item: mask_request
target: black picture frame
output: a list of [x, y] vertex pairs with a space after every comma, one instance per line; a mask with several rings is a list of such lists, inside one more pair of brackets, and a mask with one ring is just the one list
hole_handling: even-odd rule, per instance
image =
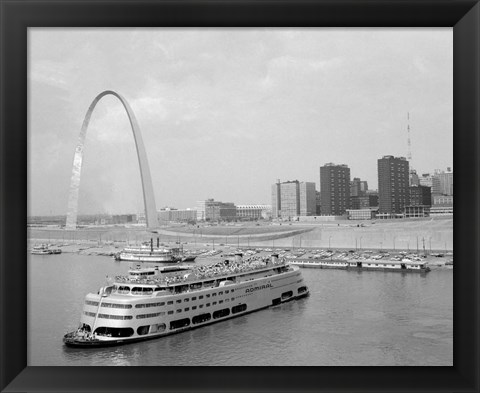
[[[8, 392], [43, 391], [78, 391], [234, 392], [379, 391], [448, 391], [479, 392], [479, 387], [479, 251], [479, 189], [480, 6], [477, 1], [465, 0], [357, 0], [317, 1], [313, 0], [201, 1], [65, 1], [43, 0], [31, 1], [1, 0], [1, 43], [0, 224], [0, 278], [1, 282], [0, 339], [0, 390]], [[455, 257], [454, 286], [454, 367], [246, 367], [132, 367], [119, 369], [110, 367], [27, 367], [27, 292], [26, 243], [27, 189], [27, 28], [32, 27], [55, 27], [202, 26], [253, 26], [408, 27], [453, 27], [454, 41], [454, 165], [456, 174], [454, 230]]]

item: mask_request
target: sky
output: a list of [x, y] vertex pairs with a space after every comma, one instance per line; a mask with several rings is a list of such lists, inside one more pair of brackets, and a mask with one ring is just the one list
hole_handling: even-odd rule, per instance
[[[378, 188], [377, 160], [385, 155], [408, 157], [407, 128], [410, 124], [411, 166], [421, 174], [453, 166], [453, 36], [451, 28], [354, 29], [318, 28], [229, 28], [127, 28], [28, 28], [28, 215], [66, 214], [73, 156], [84, 117], [92, 100], [104, 90], [115, 90], [128, 101], [139, 123], [149, 162], [157, 207], [195, 208], [198, 201], [209, 198], [239, 204], [271, 204], [271, 185], [277, 181], [295, 180], [319, 183], [319, 168], [326, 163], [347, 164], [353, 176], [367, 181], [370, 189]], [[79, 214], [138, 213], [144, 210], [140, 175], [133, 134], [121, 103], [114, 96], [106, 96], [98, 104], [92, 116], [86, 138], [79, 199]]]

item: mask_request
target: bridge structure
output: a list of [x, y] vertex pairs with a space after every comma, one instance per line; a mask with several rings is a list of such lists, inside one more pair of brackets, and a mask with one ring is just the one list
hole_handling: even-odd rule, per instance
[[79, 136], [74, 155], [69, 194], [66, 225], [66, 229], [76, 229], [77, 225], [78, 207], [78, 201], [85, 140], [88, 127], [90, 122], [91, 116], [98, 102], [106, 95], [112, 95], [120, 100], [128, 116], [135, 142], [141, 177], [147, 229], [154, 229], [158, 227], [158, 219], [153, 188], [149, 166], [146, 153], [139, 126], [133, 111], [124, 97], [114, 91], [106, 90], [96, 96], [90, 105], [85, 116]]

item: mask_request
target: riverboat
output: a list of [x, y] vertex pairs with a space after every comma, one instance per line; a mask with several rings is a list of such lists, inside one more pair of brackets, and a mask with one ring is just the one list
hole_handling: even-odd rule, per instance
[[61, 254], [62, 250], [59, 248], [52, 248], [48, 245], [46, 244], [42, 244], [40, 245], [34, 246], [31, 251], [31, 254], [36, 255], [46, 255], [57, 254]]
[[120, 252], [115, 255], [115, 259], [121, 261], [142, 262], [165, 263], [174, 263], [178, 262], [182, 259], [180, 255], [179, 249], [175, 248], [167, 249], [169, 248], [156, 248], [148, 246], [143, 246], [139, 247], [126, 247]]
[[171, 266], [169, 270], [158, 268], [136, 268], [129, 270], [129, 276], [117, 276], [112, 283], [103, 287], [96, 293], [90, 293], [86, 295], [78, 329], [65, 335], [63, 341], [67, 346], [82, 347], [112, 346], [161, 337], [210, 324], [297, 299], [308, 296], [309, 291], [303, 280], [300, 269], [289, 264], [275, 254], [270, 257], [253, 257], [243, 259], [241, 254], [237, 254], [234, 260], [227, 260], [213, 264], [187, 267]]
[[430, 271], [430, 268], [426, 262], [420, 261], [412, 261], [404, 259], [400, 261], [388, 260], [375, 260], [371, 259], [363, 260], [308, 260], [293, 260], [288, 262], [291, 264], [307, 268], [331, 268], [357, 270], [380, 270], [387, 271], [410, 272], [426, 272]]

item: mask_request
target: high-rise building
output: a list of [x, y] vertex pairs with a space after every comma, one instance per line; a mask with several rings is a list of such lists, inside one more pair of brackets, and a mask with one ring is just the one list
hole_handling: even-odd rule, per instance
[[273, 218], [277, 218], [281, 216], [280, 211], [281, 213], [281, 193], [280, 195], [281, 184], [279, 179], [277, 179], [277, 183], [275, 183], [272, 187], [272, 216]]
[[316, 206], [315, 183], [311, 182], [299, 182], [298, 180], [283, 182], [282, 183], [278, 180], [276, 184], [272, 185], [272, 216], [275, 218], [289, 218], [297, 216], [316, 215]]
[[378, 160], [379, 213], [389, 216], [403, 215], [405, 206], [409, 206], [409, 164], [405, 157], [396, 157], [388, 155]]
[[360, 197], [361, 196], [365, 196], [367, 191], [368, 191], [368, 185], [367, 181], [363, 181], [359, 178], [354, 178], [350, 183], [350, 196]]
[[432, 175], [429, 173], [425, 173], [420, 177], [419, 178], [419, 183], [420, 185], [430, 187], [432, 196], [435, 195], [441, 195], [440, 190], [440, 182], [439, 178], [435, 175], [436, 174]]
[[311, 216], [316, 215], [316, 197], [315, 182], [302, 182], [299, 184], [300, 192], [300, 216]]
[[410, 175], [409, 180], [410, 186], [416, 186], [420, 185], [419, 177], [415, 169], [411, 169], [410, 171]]
[[282, 183], [280, 188], [281, 210], [281, 217], [286, 218], [300, 215], [300, 199], [299, 180], [289, 181]]
[[447, 171], [436, 172], [434, 176], [438, 179], [439, 184], [439, 194], [444, 195], [453, 195], [453, 172], [451, 168], [447, 168]]
[[332, 163], [328, 163], [321, 167], [320, 168], [320, 183], [321, 203], [322, 215], [344, 215], [349, 207], [350, 195], [350, 170], [346, 164], [336, 165]]
[[321, 215], [321, 195], [320, 191], [315, 191], [316, 199], [316, 215]]

